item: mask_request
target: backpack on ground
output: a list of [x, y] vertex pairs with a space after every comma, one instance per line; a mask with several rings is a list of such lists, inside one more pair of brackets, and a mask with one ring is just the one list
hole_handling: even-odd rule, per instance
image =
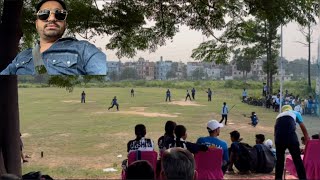
[[234, 164], [237, 169], [241, 172], [252, 171], [254, 170], [256, 165], [257, 165], [257, 150], [246, 143], [244, 143], [240, 142], [239, 144], [238, 142], [238, 149], [237, 154], [236, 161]]

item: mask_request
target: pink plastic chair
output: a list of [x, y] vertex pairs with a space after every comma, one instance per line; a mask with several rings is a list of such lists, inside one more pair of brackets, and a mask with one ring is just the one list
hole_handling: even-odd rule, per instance
[[[303, 160], [304, 166], [306, 171], [307, 179], [320, 179], [320, 140], [316, 139], [314, 140], [309, 140], [306, 145], [304, 155], [300, 155]], [[296, 169], [291, 156], [287, 156], [286, 158], [286, 162], [285, 167], [286, 165], [286, 170], [292, 175], [296, 177], [297, 177], [297, 174]]]
[[[128, 158], [128, 166], [134, 162], [138, 160], [145, 160], [149, 162], [152, 166], [155, 174], [156, 176], [157, 159], [158, 153], [155, 151], [133, 151], [129, 153]], [[122, 173], [122, 180], [125, 180], [126, 178], [126, 171], [123, 170]]]
[[199, 152], [195, 154], [195, 159], [197, 175], [198, 176], [197, 179], [223, 179], [224, 176], [221, 168], [222, 164], [222, 157], [223, 153], [222, 149], [216, 148], [212, 149], [208, 148], [210, 149], [206, 152]]

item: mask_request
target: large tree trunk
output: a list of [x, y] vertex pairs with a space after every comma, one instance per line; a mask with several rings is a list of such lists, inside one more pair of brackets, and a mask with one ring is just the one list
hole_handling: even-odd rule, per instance
[[0, 76], [0, 84], [3, 85], [0, 89], [0, 114], [1, 118], [0, 123], [0, 157], [1, 155], [0, 162], [0, 175], [6, 173], [14, 174], [21, 177], [21, 172], [20, 145], [19, 140], [20, 136], [19, 129], [19, 122], [18, 99], [17, 76]]
[[[0, 175], [7, 173], [14, 174], [21, 177], [20, 143], [19, 122], [18, 94], [17, 81], [17, 76], [0, 76], [0, 149]], [[1, 18], [2, 24], [0, 24], [0, 72], [11, 62], [18, 52], [19, 41], [22, 35], [21, 24], [21, 15], [23, 4], [23, 0], [4, 0], [2, 17]]]

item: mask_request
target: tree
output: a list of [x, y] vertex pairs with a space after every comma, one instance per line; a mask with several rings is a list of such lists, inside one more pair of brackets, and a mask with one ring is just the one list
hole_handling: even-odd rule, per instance
[[178, 63], [177, 62], [173, 62], [171, 65], [171, 67], [169, 71], [168, 71], [166, 75], [166, 79], [172, 79], [177, 78], [178, 67]]
[[116, 71], [112, 71], [108, 73], [108, 75], [111, 81], [117, 81], [119, 79], [118, 75]]
[[239, 49], [235, 50], [234, 55], [234, 61], [236, 62], [237, 70], [242, 71], [243, 75], [243, 78], [246, 83], [247, 76], [247, 73], [251, 71], [251, 67], [254, 62], [255, 61], [257, 57], [255, 52], [254, 49], [246, 48], [242, 50]]
[[128, 67], [124, 69], [121, 74], [120, 77], [121, 80], [127, 80], [131, 79], [135, 80], [138, 79], [138, 75], [137, 71], [133, 68], [130, 68]]
[[[165, 45], [166, 40], [172, 39], [179, 30], [179, 25], [187, 25], [190, 29], [199, 30], [214, 39], [200, 45], [201, 49], [195, 52], [194, 58], [201, 60], [212, 61], [219, 63], [226, 63], [234, 46], [247, 45], [244, 37], [251, 37], [236, 33], [239, 28], [246, 26], [248, 21], [258, 21], [264, 24], [266, 41], [257, 38], [257, 42], [264, 42], [265, 52], [267, 59], [265, 67], [271, 86], [272, 84], [272, 75], [276, 68], [275, 64], [277, 51], [274, 52], [277, 28], [282, 25], [294, 20], [303, 25], [307, 22], [315, 22], [314, 15], [317, 9], [312, 6], [317, 0], [298, 1], [286, 0], [274, 0], [262, 1], [258, 0], [228, 1], [162, 0], [133, 0], [107, 1], [103, 9], [98, 10], [96, 0], [71, 0], [67, 1], [69, 9], [68, 26], [68, 32], [72, 35], [77, 34], [86, 38], [102, 34], [111, 36], [110, 42], [106, 45], [107, 49], [117, 50], [118, 57], [131, 57], [135, 55], [137, 50], [146, 50], [155, 51], [158, 46]], [[18, 51], [19, 41], [22, 36], [21, 24], [23, 28], [23, 37], [24, 47], [31, 47], [37, 35], [34, 28], [34, 8], [37, 0], [14, 0], [0, 0], [0, 10], [2, 8], [0, 30], [0, 72], [12, 61]], [[18, 114], [17, 89], [17, 77], [5, 77], [0, 83], [3, 91], [1, 95], [5, 100], [3, 106], [8, 107], [4, 113]], [[11, 156], [16, 156], [14, 160], [6, 156], [7, 151], [2, 151], [4, 158], [8, 158], [13, 161], [0, 161], [0, 166], [8, 171], [20, 175], [21, 173], [20, 163], [17, 163], [17, 151], [9, 151]], [[16, 115], [13, 120], [6, 116], [0, 119], [2, 123], [17, 122], [11, 126], [16, 128], [9, 141], [7, 131], [0, 131], [7, 141], [16, 142], [17, 138], [18, 120]], [[79, 81], [75, 79], [66, 77], [60, 84], [68, 86]], [[217, 37], [212, 30], [227, 30], [222, 37]], [[147, 21], [153, 21], [153, 25], [147, 26]], [[229, 38], [237, 34], [241, 38]], [[21, 12], [23, 8], [23, 21], [21, 22]], [[227, 23], [225, 17], [232, 17]], [[11, 169], [11, 164], [14, 164], [14, 170]], [[52, 83], [60, 83], [52, 79]], [[16, 144], [12, 143], [15, 150]], [[11, 97], [10, 101], [5, 98]], [[1, 149], [4, 143], [1, 142]]]
[[[202, 29], [207, 29], [207, 35], [212, 37], [212, 40], [202, 43], [198, 48], [193, 51], [192, 57], [198, 60], [209, 61], [215, 61], [218, 63], [226, 63], [232, 52], [231, 49], [235, 49], [237, 47], [246, 47], [254, 48], [259, 55], [267, 55], [267, 60], [264, 64], [263, 68], [267, 75], [267, 83], [272, 93], [272, 76], [277, 72], [277, 68], [276, 64], [278, 55], [279, 43], [279, 37], [277, 34], [277, 29], [282, 25], [286, 24], [291, 21], [296, 21], [300, 24], [305, 24], [308, 22], [315, 22], [315, 17], [318, 13], [317, 8], [314, 8], [314, 4], [317, 0], [310, 0], [301, 2], [299, 1], [284, 0], [280, 1], [276, 0], [265, 1], [249, 0], [243, 0], [245, 1], [227, 2], [219, 4], [211, 5], [204, 3], [204, 9], [212, 9], [217, 11], [212, 13], [220, 14], [221, 18], [218, 18], [216, 26], [211, 26], [205, 23], [209, 19], [213, 21], [215, 19], [210, 19], [210, 15], [198, 13], [200, 19], [203, 19], [197, 25]], [[213, 29], [224, 30], [222, 37], [216, 37], [213, 32]], [[232, 19], [226, 23], [223, 18], [227, 15]], [[224, 7], [224, 11], [219, 11], [219, 5]]]
[[306, 43], [298, 41], [297, 42], [304, 45], [304, 46], [308, 47], [308, 85], [310, 90], [312, 89], [311, 86], [311, 43], [313, 43], [312, 39], [311, 38], [311, 37], [313, 33], [312, 25], [309, 23], [308, 22], [306, 29], [307, 27], [307, 32], [305, 31], [305, 27], [300, 27], [299, 31], [302, 33], [305, 38], [306, 42]]
[[[20, 132], [19, 123], [18, 95], [17, 80], [17, 76], [0, 76], [0, 82], [1, 86], [0, 91], [0, 157], [0, 174], [9, 173], [21, 176], [20, 146], [19, 145]], [[5, 0], [0, 2], [0, 10], [2, 10], [0, 18], [1, 19], [0, 24], [0, 70], [5, 68], [15, 56], [18, 51], [18, 47], [19, 41], [22, 35], [21, 25], [21, 12], [23, 5], [23, 0]]]

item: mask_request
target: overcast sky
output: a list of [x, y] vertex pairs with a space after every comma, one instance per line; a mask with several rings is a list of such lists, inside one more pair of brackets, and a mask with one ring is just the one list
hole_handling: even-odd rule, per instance
[[[191, 58], [192, 50], [195, 49], [201, 43], [206, 39], [201, 32], [190, 30], [187, 26], [182, 26], [179, 33], [177, 33], [173, 40], [167, 41], [166, 45], [158, 48], [156, 52], [151, 53], [147, 50], [148, 51], [139, 51], [135, 58], [121, 58], [121, 61], [136, 60], [140, 57], [147, 59], [145, 60], [155, 61], [159, 60], [161, 55], [166, 60], [181, 61], [185, 62], [190, 61], [195, 61]], [[284, 47], [283, 54], [286, 59], [291, 60], [302, 58], [308, 59], [308, 48], [301, 44], [296, 42], [297, 41], [305, 42], [305, 38], [299, 30], [299, 26], [295, 23], [291, 23], [286, 26], [283, 29], [284, 34], [283, 38], [284, 42], [283, 47]], [[107, 56], [108, 60], [119, 60], [114, 51], [108, 50], [105, 49], [105, 45], [109, 42], [109, 37], [106, 36], [102, 37], [94, 37], [94, 44], [98, 47], [100, 47]], [[314, 43], [312, 44], [311, 57], [312, 59], [316, 59], [318, 55], [317, 54], [318, 39], [320, 35], [320, 29], [319, 25], [313, 27], [312, 41], [313, 39]], [[98, 7], [104, 2], [100, 1]]]
[[[187, 27], [182, 27], [179, 33], [178, 32], [172, 41], [167, 41], [166, 45], [158, 48], [156, 52], [151, 53], [147, 50], [148, 51], [138, 51], [137, 56], [131, 59], [136, 60], [140, 57], [147, 59], [145, 60], [155, 61], [159, 60], [161, 55], [166, 60], [181, 61], [185, 62], [190, 61], [195, 61], [191, 57], [192, 50], [198, 46], [206, 38], [199, 32], [191, 30]], [[297, 41], [305, 42], [305, 39], [302, 34], [299, 30], [299, 26], [295, 23], [291, 23], [283, 28], [284, 35], [283, 37], [284, 41], [283, 48], [284, 46], [283, 54], [286, 59], [291, 60], [302, 58], [307, 59], [308, 55], [308, 48], [301, 44], [296, 42]], [[117, 56], [115, 55], [116, 51], [106, 50], [105, 46], [109, 41], [109, 37], [103, 36], [105, 37], [95, 37], [94, 40], [95, 40], [94, 44], [98, 47], [102, 48], [103, 52], [107, 54], [108, 60], [118, 60]], [[320, 34], [319, 26], [314, 27], [312, 38], [314, 42], [311, 46], [312, 46], [311, 55], [312, 59], [317, 59], [317, 54], [318, 38]], [[130, 59], [129, 58], [121, 58], [121, 61], [127, 61]]]

